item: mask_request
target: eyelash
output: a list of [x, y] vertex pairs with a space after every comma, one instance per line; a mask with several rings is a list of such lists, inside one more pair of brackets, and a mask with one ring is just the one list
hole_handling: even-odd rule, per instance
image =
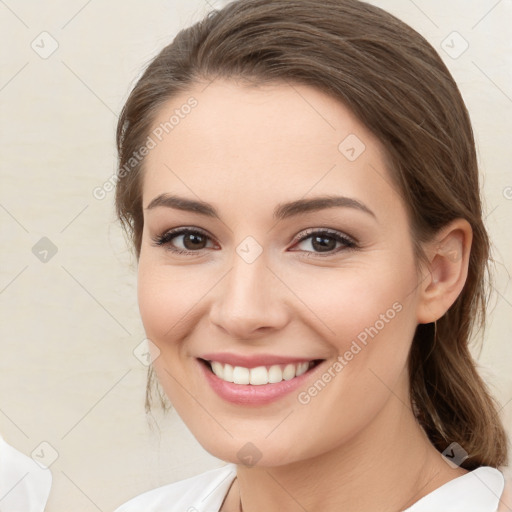
[[[358, 248], [356, 241], [350, 237], [338, 231], [329, 229], [310, 229], [305, 231], [301, 236], [293, 241], [297, 244], [312, 237], [314, 235], [327, 235], [332, 238], [346, 246], [326, 253], [320, 253], [312, 251], [301, 251], [306, 253], [305, 257], [326, 257], [335, 255], [342, 251], [353, 250]], [[164, 247], [175, 254], [188, 255], [197, 255], [202, 249], [195, 251], [190, 251], [172, 247], [171, 242], [175, 238], [181, 235], [186, 235], [190, 234], [199, 235], [210, 238], [204, 231], [194, 228], [176, 228], [176, 229], [168, 231], [161, 235], [158, 235], [153, 238], [153, 246]]]

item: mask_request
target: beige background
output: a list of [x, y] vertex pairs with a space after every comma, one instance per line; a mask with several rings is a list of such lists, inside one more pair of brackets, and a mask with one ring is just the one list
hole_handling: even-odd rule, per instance
[[[136, 303], [135, 266], [113, 215], [113, 193], [98, 201], [91, 192], [111, 177], [116, 161], [114, 134], [116, 119], [132, 85], [145, 65], [183, 27], [198, 19], [219, 2], [200, 0], [154, 0], [143, 2], [84, 0], [51, 0], [46, 2], [5, 0], [0, 3], [1, 65], [0, 90], [1, 118], [1, 171], [0, 216], [3, 249], [0, 278], [1, 338], [0, 371], [0, 430], [8, 442], [29, 456], [43, 440], [51, 445], [45, 456], [59, 455], [51, 465], [54, 481], [47, 511], [109, 511], [139, 492], [216, 467], [222, 463], [203, 451], [174, 412], [147, 420], [143, 409], [146, 368], [132, 353], [144, 337]], [[412, 25], [436, 47], [458, 81], [473, 121], [484, 178], [487, 224], [495, 243], [496, 291], [484, 347], [479, 358], [483, 374], [501, 404], [508, 431], [512, 434], [512, 347], [510, 341], [512, 306], [511, 274], [512, 238], [509, 221], [512, 213], [512, 146], [510, 139], [512, 113], [512, 3], [507, 0], [375, 0], [377, 4]], [[46, 236], [58, 250], [55, 256], [41, 241]], [[461, 35], [470, 47], [455, 59], [464, 45]], [[48, 56], [53, 44], [59, 47]]]

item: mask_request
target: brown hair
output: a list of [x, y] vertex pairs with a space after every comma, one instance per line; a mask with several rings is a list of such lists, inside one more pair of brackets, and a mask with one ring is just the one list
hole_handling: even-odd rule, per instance
[[122, 111], [117, 128], [119, 167], [116, 195], [116, 213], [132, 240], [138, 260], [143, 227], [142, 196], [142, 161], [135, 160], [127, 173], [126, 166], [148, 137], [159, 108], [172, 97], [201, 81], [223, 78], [242, 79], [255, 83], [283, 82], [310, 85], [334, 97], [351, 109], [361, 122], [376, 135], [385, 146], [391, 175], [408, 209], [418, 262], [424, 258], [420, 245], [453, 219], [465, 218], [473, 229], [473, 238], [467, 281], [459, 297], [437, 324], [418, 325], [409, 355], [409, 368], [411, 401], [419, 421], [435, 447], [441, 452], [455, 441], [470, 455], [462, 465], [469, 470], [483, 465], [498, 466], [507, 462], [506, 436], [494, 401], [477, 371], [468, 347], [473, 328], [484, 326], [488, 287], [484, 279], [488, 273], [489, 241], [482, 217], [476, 150], [469, 115], [457, 86], [447, 68], [432, 46], [412, 28], [380, 8], [355, 0], [239, 0], [218, 11], [212, 11], [201, 21], [183, 31], [151, 62], [131, 93]]

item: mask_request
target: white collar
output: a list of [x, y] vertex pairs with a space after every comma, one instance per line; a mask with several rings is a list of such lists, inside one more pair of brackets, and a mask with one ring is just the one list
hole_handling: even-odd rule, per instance
[[504, 487], [504, 478], [502, 473], [497, 469], [485, 466], [476, 469], [448, 482], [422, 498], [403, 512], [496, 512]]

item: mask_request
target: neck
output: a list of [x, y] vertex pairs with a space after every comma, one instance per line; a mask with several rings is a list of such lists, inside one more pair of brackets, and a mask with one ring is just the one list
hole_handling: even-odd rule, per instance
[[247, 467], [240, 464], [237, 469], [237, 480], [232, 493], [236, 496], [236, 504], [230, 511], [239, 512], [241, 503], [243, 512], [278, 512], [284, 510], [291, 512], [302, 512], [306, 510], [321, 510], [325, 512], [354, 512], [369, 511], [394, 512], [405, 509], [440, 486], [466, 472], [459, 468], [453, 469], [444, 462], [415, 419], [409, 407], [393, 394], [386, 405], [372, 423], [348, 441], [328, 452], [312, 458], [277, 467]]

